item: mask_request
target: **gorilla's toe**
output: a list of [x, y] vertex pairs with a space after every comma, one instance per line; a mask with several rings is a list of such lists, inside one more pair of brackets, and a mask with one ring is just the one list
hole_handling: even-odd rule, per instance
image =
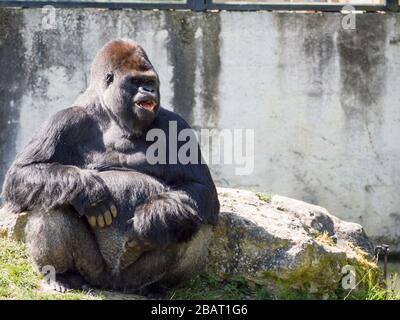
[[139, 290], [138, 291], [139, 294], [144, 296], [149, 299], [159, 300], [160, 299], [165, 299], [167, 295], [169, 288], [160, 284], [152, 284], [148, 286]]
[[87, 284], [82, 277], [78, 273], [72, 272], [65, 272], [67, 273], [62, 273], [56, 274], [56, 278], [55, 281], [50, 281], [50, 285], [52, 289], [58, 292], [63, 293], [73, 290], [76, 290], [83, 289], [87, 288]]
[[55, 281], [51, 281], [53, 282], [50, 282], [51, 289], [60, 293], [64, 293], [69, 291], [71, 290], [68, 285], [61, 282]]

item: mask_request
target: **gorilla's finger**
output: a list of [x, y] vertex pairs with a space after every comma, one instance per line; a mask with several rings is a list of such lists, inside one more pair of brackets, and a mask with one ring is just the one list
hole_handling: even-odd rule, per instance
[[117, 209], [115, 205], [113, 203], [110, 208], [110, 210], [112, 214], [112, 215], [115, 219], [117, 216]]
[[112, 217], [110, 212], [108, 211], [107, 211], [103, 214], [106, 225], [108, 226], [112, 224]]
[[111, 225], [112, 221], [112, 216], [110, 210], [106, 205], [103, 205], [99, 208], [101, 212], [101, 216], [102, 214], [106, 225]]
[[92, 227], [95, 227], [96, 225], [96, 220], [97, 220], [95, 216], [88, 216], [87, 219], [89, 223]]
[[103, 215], [98, 215], [97, 218], [97, 223], [100, 228], [103, 228], [105, 225], [105, 223]]
[[88, 215], [91, 216], [98, 216], [103, 215], [103, 212], [107, 209], [102, 207], [98, 206], [97, 207], [93, 207], [89, 209], [89, 211]]

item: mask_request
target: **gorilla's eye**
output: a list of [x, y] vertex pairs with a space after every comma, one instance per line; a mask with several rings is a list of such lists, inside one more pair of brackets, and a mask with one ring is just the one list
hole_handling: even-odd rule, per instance
[[130, 80], [133, 85], [137, 87], [140, 86], [141, 82], [141, 79], [139, 79], [134, 77], [133, 76]]
[[155, 81], [151, 79], [147, 79], [145, 80], [144, 81], [144, 85], [149, 86], [155, 86]]
[[112, 73], [108, 73], [106, 76], [105, 80], [107, 85], [108, 86], [112, 83], [114, 79], [114, 75]]

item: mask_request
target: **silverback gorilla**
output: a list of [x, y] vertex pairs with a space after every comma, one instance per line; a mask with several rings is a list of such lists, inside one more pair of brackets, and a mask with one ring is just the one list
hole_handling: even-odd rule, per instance
[[[86, 283], [96, 287], [128, 291], [140, 291], [171, 287], [200, 269], [203, 264], [210, 236], [210, 226], [218, 223], [219, 203], [214, 184], [206, 164], [202, 163], [199, 150], [197, 163], [164, 163], [150, 164], [146, 157], [146, 150], [152, 143], [146, 140], [146, 133], [153, 128], [160, 129], [168, 135], [170, 121], [176, 121], [178, 131], [190, 127], [181, 117], [160, 107], [159, 82], [158, 76], [143, 49], [131, 40], [116, 40], [108, 43], [98, 52], [93, 62], [89, 87], [72, 106], [57, 113], [49, 119], [42, 129], [18, 155], [6, 175], [2, 195], [9, 210], [17, 213], [29, 211], [29, 218], [25, 231], [28, 250], [39, 270], [45, 266], [52, 265], [57, 273], [53, 288], [62, 291], [72, 288], [79, 288]], [[167, 138], [164, 152], [168, 155], [170, 142]], [[175, 141], [179, 149], [183, 142]]]

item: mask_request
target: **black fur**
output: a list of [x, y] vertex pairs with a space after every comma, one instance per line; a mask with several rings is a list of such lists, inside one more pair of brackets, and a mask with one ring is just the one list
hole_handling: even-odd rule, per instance
[[[60, 111], [50, 118], [41, 130], [16, 158], [6, 175], [2, 195], [8, 208], [14, 212], [31, 211], [40, 213], [31, 224], [31, 229], [27, 231], [30, 251], [38, 265], [51, 264], [61, 268], [58, 272], [78, 271], [88, 282], [94, 285], [141, 288], [147, 284], [133, 276], [134, 271], [151, 284], [158, 276], [174, 273], [167, 266], [175, 265], [180, 244], [187, 246], [202, 226], [217, 224], [219, 205], [215, 187], [207, 166], [203, 164], [162, 164], [150, 165], [145, 158], [146, 150], [151, 143], [145, 140], [146, 132], [153, 128], [162, 129], [168, 137], [169, 121], [178, 121], [178, 131], [190, 127], [181, 117], [160, 107], [158, 78], [143, 50], [133, 42], [118, 40], [106, 45], [97, 55], [92, 67], [91, 83], [88, 89], [76, 102], [73, 107]], [[78, 217], [100, 214], [115, 205], [118, 210], [118, 217], [111, 226], [103, 229], [90, 228], [86, 220]], [[126, 263], [126, 267], [136, 263], [137, 267], [123, 273], [120, 265], [126, 243], [109, 250], [115, 238], [133, 241], [142, 249], [134, 259]], [[156, 100], [157, 105], [153, 113], [133, 106], [133, 102], [144, 97]], [[54, 257], [54, 250], [62, 251], [66, 257], [75, 249], [75, 258], [66, 263]], [[57, 235], [60, 239], [51, 239], [55, 244], [47, 246], [40, 243]], [[152, 254], [147, 254], [140, 243], [150, 244]], [[153, 82], [142, 83], [142, 74], [149, 75]], [[83, 234], [74, 240], [70, 239], [73, 233]], [[156, 262], [163, 271], [150, 267]], [[74, 244], [79, 240], [90, 244]], [[55, 245], [65, 241], [62, 248]], [[139, 267], [149, 269], [138, 271]], [[56, 232], [51, 228], [60, 227]], [[124, 279], [123, 285], [118, 279]]]

